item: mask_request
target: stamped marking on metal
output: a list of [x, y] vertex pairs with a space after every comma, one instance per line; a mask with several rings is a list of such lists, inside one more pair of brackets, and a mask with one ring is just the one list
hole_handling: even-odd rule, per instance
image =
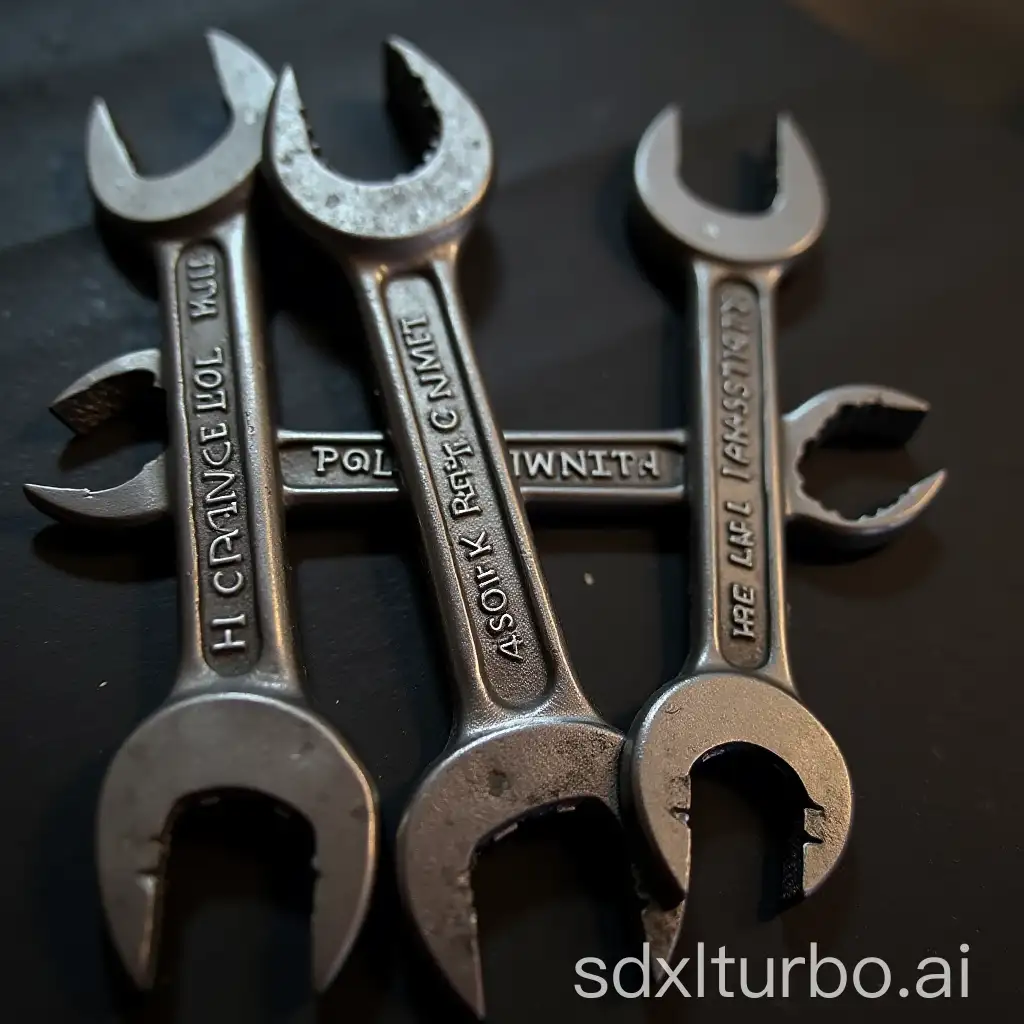
[[714, 450], [717, 467], [714, 476], [714, 498], [719, 535], [716, 539], [718, 558], [719, 600], [723, 611], [719, 627], [719, 647], [725, 659], [737, 669], [756, 669], [764, 664], [768, 655], [769, 633], [765, 552], [767, 523], [762, 412], [762, 366], [758, 294], [748, 285], [726, 280], [717, 288], [715, 304], [715, 383]]
[[176, 273], [191, 474], [192, 505], [191, 514], [196, 543], [203, 655], [208, 665], [220, 675], [231, 676], [245, 672], [256, 662], [261, 648], [251, 575], [254, 565], [248, 516], [247, 485], [240, 456], [241, 416], [230, 332], [223, 253], [211, 243], [190, 244], [179, 256]]
[[434, 291], [426, 279], [410, 277], [392, 280], [387, 287], [387, 304], [411, 393], [433, 488], [444, 511], [444, 527], [457, 564], [461, 592], [468, 608], [486, 682], [496, 700], [512, 707], [533, 703], [544, 695], [547, 677], [537, 631], [524, 590], [509, 527], [502, 514], [490, 466], [483, 456], [478, 427], [471, 414], [452, 341]]

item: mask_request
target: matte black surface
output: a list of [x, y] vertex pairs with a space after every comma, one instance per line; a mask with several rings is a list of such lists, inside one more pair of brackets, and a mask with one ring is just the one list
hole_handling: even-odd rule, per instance
[[[810, 941], [851, 968], [864, 956], [886, 958], [894, 985], [880, 1001], [811, 999], [800, 968], [789, 1000], [720, 999], [712, 965], [705, 999], [579, 999], [575, 960], [636, 955], [623, 861], [603, 821], [564, 815], [498, 845], [477, 869], [486, 982], [493, 1021], [834, 1020], [958, 1019], [1013, 1007], [1020, 992], [1022, 690], [1016, 656], [1022, 590], [1016, 565], [1020, 499], [1019, 386], [1024, 367], [1018, 299], [1024, 260], [1024, 150], [1019, 141], [931, 102], [783, 7], [757, 0], [522, 3], [288, 2], [277, 0], [75, 3], [0, 4], [0, 323], [5, 361], [0, 424], [0, 615], [7, 663], [0, 695], [2, 805], [0, 1014], [11, 1022], [460, 1020], [421, 962], [397, 911], [388, 851], [404, 798], [448, 734], [446, 674], [411, 523], [400, 513], [292, 523], [289, 536], [301, 636], [314, 702], [350, 739], [380, 784], [387, 838], [375, 909], [350, 965], [318, 1006], [308, 985], [309, 834], [264, 806], [203, 807], [181, 823], [173, 855], [161, 983], [147, 1000], [132, 994], [103, 937], [92, 857], [92, 822], [101, 773], [122, 738], [170, 690], [177, 648], [172, 543], [166, 530], [106, 537], [51, 526], [22, 499], [22, 481], [104, 486], [123, 478], [154, 450], [158, 430], [122, 431], [75, 445], [45, 406], [68, 382], [106, 357], [158, 343], [159, 308], [123, 276], [147, 283], [136, 255], [97, 236], [82, 167], [82, 134], [90, 96], [104, 94], [149, 171], [168, 170], [199, 153], [224, 124], [201, 33], [210, 24], [236, 34], [275, 66], [293, 62], [327, 157], [352, 174], [390, 171], [399, 157], [380, 112], [379, 39], [398, 31], [432, 55], [475, 96], [499, 144], [499, 184], [463, 272], [478, 351], [500, 420], [510, 428], [645, 428], [686, 422], [683, 317], [643, 275], [625, 230], [631, 150], [651, 117], [672, 98], [687, 103], [687, 179], [713, 199], [737, 201], [736, 152], [766, 140], [776, 107], [792, 109], [815, 149], [831, 190], [831, 219], [818, 253], [784, 291], [779, 357], [784, 408], [836, 383], [881, 382], [929, 398], [934, 409], [907, 456], [864, 454], [840, 462], [867, 478], [853, 487], [822, 462], [813, 479], [836, 501], [887, 498], [890, 485], [947, 465], [951, 480], [925, 521], [885, 551], [849, 564], [791, 562], [792, 656], [801, 693], [844, 748], [858, 797], [851, 848], [838, 872], [808, 904], [766, 920], [762, 886], [769, 835], [757, 810], [726, 788], [721, 769], [697, 791], [690, 941], [750, 958], [750, 985], [762, 987], [765, 957], [807, 956]], [[675, 673], [686, 654], [685, 519], [663, 515], [655, 525], [550, 522], [538, 529], [544, 566], [582, 685], [604, 714], [624, 728], [648, 693]], [[282, 424], [299, 430], [377, 427], [352, 304], [306, 244], [265, 214], [263, 233]], [[925, 956], [945, 956], [955, 967], [953, 1000], [899, 999]], [[970, 944], [970, 997], [959, 999], [959, 944]]]

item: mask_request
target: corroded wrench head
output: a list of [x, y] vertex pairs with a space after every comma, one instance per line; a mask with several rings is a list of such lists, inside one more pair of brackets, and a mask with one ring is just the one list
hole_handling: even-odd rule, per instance
[[[599, 805], [619, 817], [618, 776], [623, 739], [621, 733], [587, 714], [556, 715], [554, 709], [544, 709], [533, 721], [525, 717], [520, 727], [495, 728], [446, 752], [420, 783], [401, 821], [397, 846], [398, 875], [404, 901], [429, 952], [459, 996], [483, 1019], [485, 999], [472, 872], [481, 851], [515, 831], [520, 824], [539, 815]], [[665, 911], [650, 902], [643, 909], [643, 922], [653, 957], [666, 957], [675, 940], [681, 915], [676, 905]]]
[[[129, 480], [102, 490], [25, 483], [23, 490], [28, 500], [42, 512], [64, 522], [131, 527], [158, 521], [167, 515], [170, 507], [167, 480], [166, 452], [161, 452]], [[114, 357], [85, 374], [66, 388], [51, 404], [51, 410], [69, 429], [82, 436], [123, 412], [136, 396], [159, 385], [161, 370], [160, 352], [155, 349], [146, 349]]]
[[344, 963], [365, 918], [375, 873], [377, 848], [376, 799], [370, 777], [339, 736], [323, 719], [297, 701], [242, 686], [178, 696], [144, 721], [122, 745], [109, 768], [101, 790], [96, 827], [99, 882], [111, 934], [122, 961], [137, 986], [149, 989], [155, 981], [168, 853], [176, 818], [186, 805], [206, 795], [242, 790], [262, 794], [302, 816], [313, 831], [315, 846], [313, 903], [311, 916], [312, 982], [317, 991], [327, 989]]
[[393, 261], [406, 251], [412, 257], [423, 252], [425, 243], [438, 245], [466, 234], [491, 182], [494, 152], [486, 122], [470, 98], [441, 68], [408, 42], [393, 36], [384, 45], [387, 108], [402, 144], [421, 162], [413, 171], [387, 182], [363, 182], [348, 178], [327, 167], [317, 156], [292, 68], [283, 68], [267, 119], [265, 170], [287, 208], [330, 249], [343, 242], [347, 250], [380, 255]]
[[892, 388], [867, 385], [848, 385], [830, 389], [815, 396], [784, 416], [785, 449], [782, 466], [787, 523], [813, 531], [838, 547], [861, 550], [882, 544], [904, 530], [928, 508], [941, 490], [946, 480], [945, 469], [935, 472], [911, 485], [890, 504], [855, 518], [829, 507], [806, 490], [801, 464], [812, 448], [869, 444], [887, 447], [903, 445], [911, 438], [930, 408], [927, 402]]
[[[778, 187], [771, 209], [760, 215], [741, 215], [714, 207], [697, 198], [678, 177], [682, 116], [671, 106], [652, 122], [638, 147], [634, 168], [636, 191], [655, 223], [690, 250], [694, 260], [699, 443], [693, 492], [699, 573], [694, 589], [697, 608], [694, 650], [682, 675], [655, 695], [634, 722], [624, 763], [625, 794], [675, 889], [687, 893], [690, 862], [691, 774], [702, 761], [733, 748], [755, 748], [796, 780], [802, 792], [803, 828], [791, 850], [783, 885], [787, 898], [810, 895], [832, 871], [846, 846], [854, 803], [848, 767], [833, 737], [796, 696], [786, 653], [782, 527], [785, 515], [782, 424], [776, 407], [772, 291], [782, 274], [820, 235], [826, 218], [826, 191], [811, 150], [790, 118], [778, 118], [775, 151]], [[729, 462], [731, 450], [745, 467]]]
[[[118, 750], [103, 781], [97, 817], [97, 867], [110, 932], [126, 968], [140, 988], [153, 984], [168, 850], [175, 818], [186, 803], [209, 792], [243, 789], [265, 794], [305, 817], [315, 836], [317, 869], [311, 926], [314, 985], [324, 989], [340, 969], [365, 916], [376, 866], [377, 812], [372, 780], [336, 732], [306, 706], [288, 611], [276, 447], [269, 409], [258, 285], [245, 208], [262, 153], [262, 127], [275, 79], [258, 56], [230, 37], [212, 31], [207, 38], [233, 121], [227, 133], [206, 155], [177, 173], [150, 179], [139, 176], [102, 100], [93, 105], [87, 135], [88, 178], [102, 207], [150, 237], [163, 278], [167, 344], [164, 372], [173, 445], [111, 500], [109, 491], [95, 503], [115, 516], [167, 504], [165, 459], [174, 457], [172, 500], [178, 541], [182, 653], [174, 689], [164, 705], [139, 725]], [[82, 433], [119, 410], [128, 383], [150, 386], [161, 376], [156, 352], [145, 352], [101, 365], [58, 398], [54, 410], [73, 429]], [[45, 511], [89, 518], [90, 492], [29, 487], [28, 496]], [[196, 315], [182, 277], [197, 269], [209, 304]], [[202, 386], [217, 389], [212, 401], [202, 402]]]
[[94, 195], [107, 211], [129, 223], [158, 227], [174, 225], [195, 215], [210, 213], [221, 201], [228, 202], [250, 189], [261, 158], [264, 118], [275, 84], [273, 73], [255, 53], [234, 38], [213, 29], [206, 36], [225, 102], [233, 118], [227, 131], [205, 155], [177, 172], [157, 177], [140, 177], [125, 143], [118, 132], [105, 102], [98, 97], [92, 104], [86, 134], [87, 175]]

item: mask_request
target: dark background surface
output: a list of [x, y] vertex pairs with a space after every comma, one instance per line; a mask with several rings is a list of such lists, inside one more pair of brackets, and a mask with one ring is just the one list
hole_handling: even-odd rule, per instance
[[[160, 444], [153, 425], [74, 444], [45, 406], [72, 379], [109, 356], [159, 343], [160, 316], [137, 264], [119, 268], [95, 231], [83, 171], [81, 137], [90, 96], [105, 95], [147, 172], [168, 170], [199, 154], [225, 124], [201, 31], [211, 24], [236, 34], [276, 67], [292, 61], [327, 157], [354, 175], [383, 175], [401, 166], [379, 110], [380, 38], [403, 33], [448, 69], [480, 103], [499, 145], [499, 182], [462, 274], [478, 351], [500, 421], [514, 428], [646, 428], [686, 423], [684, 322], [645, 277], [626, 236], [631, 149], [652, 115], [673, 98], [687, 104], [687, 178], [714, 200], [737, 201], [737, 152], [763, 143], [776, 109], [792, 109], [816, 150], [831, 190], [831, 221], [814, 259], [794, 277], [781, 304], [780, 387], [786, 408], [833, 384], [877, 381], [929, 398], [934, 409], [906, 455], [858, 454], [811, 467], [819, 491], [852, 511], [943, 465], [950, 483], [926, 518], [889, 548], [853, 563], [789, 563], [793, 666], [806, 701], [834, 733], [849, 762], [858, 798], [851, 847], [832, 880], [806, 905], [765, 919], [761, 884], [773, 817], [717, 778], [701, 778], [694, 797], [695, 864], [686, 943], [749, 957], [756, 989], [767, 957], [806, 955], [810, 941], [848, 963], [883, 956], [894, 972], [891, 994], [870, 1005], [853, 997], [775, 1000], [579, 1000], [573, 964], [584, 955], [614, 961], [639, 950], [615, 828], [581, 813], [523, 830], [482, 857], [475, 879], [491, 1019], [599, 1021], [883, 1018], [951, 1020], [1014, 1007], [1019, 996], [1022, 841], [1019, 742], [1024, 703], [1014, 657], [1020, 630], [1020, 293], [1024, 147], [999, 129], [939, 105], [798, 15], [765, 0], [441, 3], [250, 0], [23, 4], [0, 5], [0, 320], [4, 357], [0, 431], [0, 606], [6, 664], [0, 696], [2, 1019], [13, 1021], [262, 1021], [463, 1019], [423, 966], [397, 910], [390, 848], [404, 799], [446, 740], [450, 719], [445, 665], [411, 522], [403, 515], [292, 522], [289, 540], [300, 632], [314, 705], [343, 731], [379, 782], [385, 848], [373, 910], [354, 954], [330, 994], [315, 1003], [308, 982], [309, 835], [265, 806], [223, 805], [190, 813], [175, 835], [159, 986], [148, 999], [134, 996], [105, 944], [94, 874], [91, 824], [101, 775], [120, 740], [168, 694], [177, 658], [172, 539], [165, 529], [102, 537], [51, 525], [22, 499], [24, 480], [104, 487], [132, 473]], [[542, 561], [580, 680], [602, 713], [624, 729], [649, 692], [677, 671], [688, 649], [684, 517], [616, 522], [537, 522]], [[364, 428], [376, 422], [350, 302], [312, 253], [265, 215], [262, 232], [282, 424], [295, 428]], [[958, 962], [960, 943], [970, 944], [970, 998], [927, 1002], [895, 995], [929, 954]]]

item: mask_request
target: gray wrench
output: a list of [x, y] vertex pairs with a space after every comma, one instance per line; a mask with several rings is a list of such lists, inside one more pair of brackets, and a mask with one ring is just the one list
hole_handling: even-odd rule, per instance
[[[315, 154], [293, 72], [282, 71], [267, 120], [266, 170], [287, 211], [331, 253], [356, 285], [399, 467], [415, 511], [441, 613], [461, 707], [448, 749], [423, 780], [404, 813], [396, 849], [403, 899], [431, 956], [460, 997], [481, 1017], [485, 1009], [471, 873], [476, 852], [532, 815], [595, 801], [619, 817], [618, 771], [623, 735], [598, 717], [575, 678], [553, 611], [500, 431], [494, 419], [472, 348], [456, 284], [455, 266], [461, 243], [475, 220], [492, 177], [492, 142], [482, 115], [458, 85], [424, 55], [402, 40], [391, 38], [384, 50], [388, 106], [398, 133], [425, 162], [409, 175], [382, 184], [355, 182], [326, 168]], [[680, 908], [647, 902], [643, 924], [657, 954], [673, 944]]]
[[274, 84], [273, 74], [255, 54], [228, 36], [213, 31], [207, 36], [223, 93], [233, 116], [231, 128], [205, 156], [172, 176], [140, 178], [102, 100], [94, 102], [87, 131], [87, 169], [93, 193], [106, 212], [142, 231], [152, 244], [158, 267], [167, 338], [163, 376], [169, 392], [172, 503], [177, 532], [182, 651], [176, 682], [166, 703], [132, 732], [113, 759], [101, 788], [97, 826], [98, 867], [104, 907], [116, 947], [131, 977], [143, 988], [153, 984], [166, 856], [175, 814], [186, 800], [213, 790], [241, 788], [267, 794], [306, 817], [315, 834], [317, 871], [312, 921], [314, 985], [323, 989], [336, 975], [364, 919], [375, 870], [378, 828], [373, 782], [337, 733], [306, 705], [288, 605], [278, 462], [270, 410], [257, 271], [247, 210], [261, 155], [263, 121]]
[[[680, 676], [653, 696], [634, 722], [623, 763], [624, 794], [663, 870], [668, 890], [686, 897], [690, 862], [691, 771], [700, 761], [737, 746], [762, 750], [799, 781], [804, 797], [803, 834], [790, 853], [788, 898], [811, 895], [833, 871], [846, 845], [852, 819], [853, 795], [847, 764], [833, 738], [798, 698], [787, 654], [783, 528], [788, 503], [781, 464], [783, 439], [776, 395], [774, 288], [792, 262], [814, 243], [826, 222], [826, 190], [809, 147], [790, 118], [779, 117], [776, 144], [778, 187], [772, 210], [761, 216], [739, 216], [702, 203], [678, 178], [681, 114], [671, 106], [654, 120], [639, 143], [634, 165], [636, 191], [655, 224], [690, 250], [696, 314], [695, 419], [690, 464], [695, 561], [701, 573], [694, 583], [695, 622], [693, 651]], [[920, 483], [892, 507], [897, 517], [935, 494], [945, 478], [941, 471]]]
[[[553, 432], [505, 431], [505, 438], [523, 499], [531, 506], [640, 508], [678, 504], [685, 500], [686, 430]], [[827, 508], [805, 491], [801, 467], [808, 447], [868, 441], [898, 445], [908, 440], [927, 412], [927, 404], [903, 392], [866, 385], [852, 385], [824, 391], [783, 417], [783, 466], [787, 521], [819, 530], [832, 545], [858, 549], [885, 542], [921, 514], [937, 493], [937, 486], [914, 485], [899, 504], [854, 519]], [[285, 507], [328, 506], [395, 500], [401, 487], [389, 445], [380, 433], [305, 432], [279, 429], [277, 435]], [[76, 523], [118, 526], [140, 525], [167, 517], [170, 509], [165, 454], [161, 453], [126, 482], [100, 491], [25, 484], [27, 498], [48, 515]], [[160, 354], [152, 348], [115, 357], [74, 381], [50, 406], [56, 415], [75, 432], [83, 435], [129, 408], [138, 390], [160, 386]]]

